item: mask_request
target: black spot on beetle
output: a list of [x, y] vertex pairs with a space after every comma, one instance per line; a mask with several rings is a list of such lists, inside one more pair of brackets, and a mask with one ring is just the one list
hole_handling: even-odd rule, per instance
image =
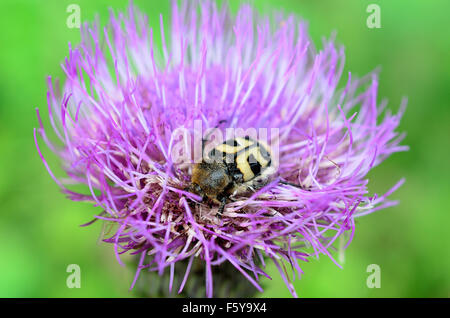
[[258, 145], [257, 145], [262, 156], [266, 161], [269, 161], [269, 164], [267, 165], [271, 165], [270, 164], [271, 159], [270, 154], [265, 148], [265, 147], [258, 143]]
[[232, 139], [225, 141], [223, 144], [236, 147], [239, 147], [240, 145], [237, 140], [233, 139]]
[[261, 165], [256, 159], [253, 155], [254, 154], [250, 154], [247, 158], [247, 161], [250, 166], [250, 167], [252, 171], [255, 176], [259, 175], [261, 171]]

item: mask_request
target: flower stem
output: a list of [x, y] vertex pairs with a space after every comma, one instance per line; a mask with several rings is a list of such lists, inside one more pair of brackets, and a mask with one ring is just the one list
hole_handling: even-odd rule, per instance
[[[141, 297], [153, 298], [162, 297], [175, 297], [202, 298], [206, 296], [205, 283], [206, 272], [205, 270], [204, 261], [195, 258], [192, 264], [188, 279], [186, 281], [183, 289], [179, 294], [179, 289], [184, 277], [189, 260], [185, 260], [177, 262], [174, 274], [172, 291], [169, 291], [170, 275], [170, 270], [165, 270], [161, 277], [157, 271], [152, 271], [144, 270], [142, 271], [134, 289], [136, 296]], [[258, 290], [244, 277], [236, 272], [235, 267], [227, 261], [220, 265], [212, 267], [213, 281], [213, 297], [220, 298], [227, 298], [231, 297], [242, 298], [254, 297]]]

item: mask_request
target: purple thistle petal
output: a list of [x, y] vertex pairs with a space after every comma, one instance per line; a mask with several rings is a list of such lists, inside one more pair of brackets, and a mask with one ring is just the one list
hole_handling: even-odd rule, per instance
[[[215, 2], [183, 1], [180, 7], [173, 0], [171, 29], [164, 29], [162, 14], [159, 20], [161, 35], [156, 35], [148, 24], [148, 18], [130, 4], [126, 14], [111, 12], [108, 26], [102, 29], [97, 23], [82, 26], [82, 43], [75, 47], [69, 46], [69, 55], [61, 66], [67, 78], [61, 91], [49, 76], [47, 98], [50, 123], [60, 144], [52, 144], [46, 133], [38, 110], [39, 128], [33, 132], [38, 153], [52, 178], [72, 200], [92, 202], [104, 210], [94, 218], [112, 222], [117, 225], [115, 233], [103, 241], [112, 244], [119, 263], [121, 253], [140, 254], [139, 264], [131, 286], [133, 288], [143, 268], [163, 274], [166, 269], [170, 270], [169, 291], [173, 286], [177, 262], [188, 260], [187, 268], [178, 290], [180, 294], [188, 280], [194, 258], [205, 263], [206, 296], [213, 297], [213, 267], [229, 261], [260, 292], [259, 276], [265, 276], [266, 258], [273, 261], [292, 295], [296, 296], [292, 281], [303, 273], [297, 262], [324, 254], [340, 266], [331, 254], [337, 239], [348, 233], [348, 241], [339, 245], [345, 250], [355, 234], [355, 218], [395, 204], [387, 198], [402, 184], [403, 179], [383, 195], [368, 197], [366, 174], [394, 152], [409, 150], [400, 144], [405, 135], [396, 132], [406, 104], [404, 100], [396, 116], [385, 110], [386, 102], [377, 103], [378, 81], [377, 71], [358, 79], [350, 74], [343, 89], [336, 88], [343, 71], [345, 57], [343, 47], [336, 47], [333, 38], [324, 41], [322, 50], [316, 50], [308, 36], [305, 23], [292, 16], [277, 14], [272, 17], [259, 16], [249, 5], [243, 5], [235, 17], [227, 7], [218, 8]], [[271, 133], [267, 137], [278, 156], [276, 176], [269, 183], [247, 195], [238, 195], [227, 204], [221, 219], [216, 215], [217, 206], [210, 207], [201, 197], [188, 191], [197, 144], [205, 136], [203, 129], [215, 127], [225, 119], [227, 127], [219, 127], [221, 133], [227, 133], [225, 128], [266, 129]], [[38, 145], [37, 133], [41, 136], [48, 148], [60, 158], [68, 178], [60, 180], [53, 174]], [[85, 194], [68, 189], [72, 184], [85, 184]], [[188, 160], [177, 162], [177, 149], [187, 154]], [[155, 47], [153, 38], [161, 36], [162, 48]], [[176, 133], [181, 127], [183, 131], [181, 142]], [[291, 279], [284, 262], [291, 264]]]

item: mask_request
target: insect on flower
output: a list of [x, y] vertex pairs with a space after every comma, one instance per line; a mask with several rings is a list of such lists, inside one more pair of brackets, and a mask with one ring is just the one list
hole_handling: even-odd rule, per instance
[[211, 163], [205, 160], [194, 166], [192, 174], [192, 189], [195, 193], [211, 199], [220, 204], [219, 215], [223, 212], [228, 197], [248, 192], [250, 190], [255, 190], [260, 188], [268, 183], [275, 172], [275, 168], [273, 167], [269, 148], [261, 143], [261, 141], [254, 140], [248, 136], [242, 138], [237, 138], [228, 140], [215, 148], [209, 153], [208, 159], [214, 158]]
[[[176, 284], [180, 294], [189, 284], [189, 278], [200, 266], [207, 297], [217, 296], [216, 282], [222, 282], [223, 268], [228, 265], [261, 292], [261, 278], [270, 276], [266, 271], [267, 262], [274, 262], [292, 295], [297, 295], [292, 282], [303, 274], [298, 263], [323, 254], [335, 261], [331, 252], [338, 238], [346, 239], [348, 246], [356, 229], [355, 218], [395, 204], [387, 197], [401, 185], [402, 180], [384, 195], [369, 195], [367, 173], [394, 152], [407, 150], [400, 143], [405, 135], [396, 133], [405, 104], [396, 115], [384, 110], [386, 105], [377, 101], [378, 75], [374, 72], [359, 79], [350, 74], [343, 85], [339, 84], [343, 70], [344, 50], [331, 39], [324, 41], [321, 49], [315, 48], [309, 39], [304, 22], [292, 15], [261, 16], [248, 4], [242, 5], [236, 15], [224, 4], [221, 8], [213, 1], [173, 1], [169, 33], [160, 16], [161, 48], [154, 44], [155, 35], [146, 16], [130, 5], [126, 14], [112, 14], [104, 30], [97, 24], [85, 24], [82, 29], [82, 44], [71, 48], [63, 66], [66, 79], [61, 89], [48, 80], [49, 121], [58, 142], [52, 142], [38, 112], [39, 127], [34, 134], [39, 154], [50, 174], [71, 200], [93, 202], [101, 210], [95, 218], [116, 224], [104, 241], [113, 244], [118, 261], [125, 252], [139, 257], [133, 287], [144, 270], [167, 276], [170, 292]], [[197, 121], [206, 127], [214, 127], [225, 119], [227, 128], [247, 130], [251, 129], [277, 131], [277, 137], [268, 139], [244, 133], [222, 140], [198, 162], [179, 164], [173, 154], [177, 148], [192, 160], [190, 136], [197, 136]], [[38, 135], [61, 160], [68, 177], [61, 180], [52, 173], [38, 142]], [[181, 126], [188, 137], [179, 142], [175, 133]], [[74, 183], [84, 185], [86, 191], [70, 188]], [[270, 141], [277, 140], [276, 148]]]
[[[277, 171], [277, 167], [272, 159], [271, 148], [267, 143], [262, 140], [256, 140], [247, 135], [227, 140], [213, 148], [207, 155], [203, 154], [203, 159], [200, 163], [196, 164], [193, 168], [189, 190], [199, 195], [204, 199], [209, 199], [216, 203], [220, 204], [218, 211], [219, 217], [223, 213], [227, 200], [242, 194], [247, 194], [262, 188], [272, 180]], [[300, 188], [300, 186], [281, 180], [280, 184], [285, 184]], [[208, 138], [202, 140], [202, 154], [204, 151], [204, 145]], [[219, 123], [227, 122], [224, 120]]]

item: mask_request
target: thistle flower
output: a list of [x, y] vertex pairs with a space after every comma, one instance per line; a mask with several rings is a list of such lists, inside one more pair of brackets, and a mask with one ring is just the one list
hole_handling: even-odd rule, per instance
[[[111, 14], [109, 25], [102, 30], [97, 23], [82, 26], [82, 43], [76, 47], [69, 46], [69, 56], [62, 65], [66, 78], [61, 94], [49, 77], [48, 106], [50, 123], [60, 143], [52, 143], [45, 131], [38, 111], [39, 127], [35, 132], [36, 146], [49, 173], [71, 200], [90, 201], [103, 210], [95, 218], [115, 223], [114, 233], [103, 240], [113, 245], [119, 262], [122, 253], [137, 254], [139, 260], [133, 286], [142, 270], [168, 274], [169, 290], [177, 280], [177, 289], [180, 293], [188, 280], [193, 262], [204, 269], [206, 296], [213, 296], [213, 269], [227, 264], [261, 292], [260, 278], [269, 276], [265, 271], [266, 263], [271, 261], [276, 265], [292, 295], [296, 296], [292, 281], [302, 274], [298, 262], [324, 253], [337, 264], [331, 253], [338, 237], [346, 237], [348, 246], [355, 230], [355, 218], [395, 204], [386, 198], [401, 185], [402, 180], [384, 195], [369, 196], [367, 173], [393, 152], [407, 150], [400, 143], [403, 137], [395, 132], [404, 108], [404, 103], [396, 116], [385, 110], [386, 103], [377, 102], [377, 73], [357, 79], [351, 76], [338, 87], [344, 64], [344, 49], [336, 46], [333, 39], [324, 41], [322, 50], [315, 49], [308, 37], [305, 24], [294, 16], [276, 15], [272, 17], [260, 16], [248, 5], [243, 5], [234, 17], [226, 6], [218, 8], [214, 2], [184, 2], [179, 6], [173, 1], [170, 31], [166, 34], [161, 16], [161, 49], [154, 44], [154, 35], [145, 16], [130, 4], [127, 14]], [[174, 149], [177, 145], [194, 161], [190, 143], [175, 133], [181, 127], [186, 135], [205, 137], [197, 128], [203, 129], [219, 126], [221, 132], [228, 128], [277, 129], [278, 170], [271, 182], [249, 194], [239, 196], [227, 204], [221, 219], [217, 215], [217, 206], [209, 204], [188, 190], [193, 166], [174, 159]], [[39, 148], [36, 131], [50, 149], [60, 157], [68, 177], [62, 182], [52, 173]], [[86, 185], [86, 192], [80, 193], [69, 188], [73, 183]]]

